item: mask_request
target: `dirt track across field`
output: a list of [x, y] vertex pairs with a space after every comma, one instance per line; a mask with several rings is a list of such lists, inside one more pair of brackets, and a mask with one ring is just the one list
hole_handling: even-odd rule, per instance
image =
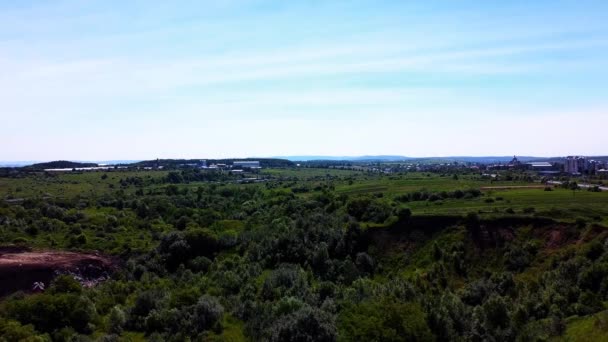
[[481, 187], [480, 190], [500, 190], [519, 189], [543, 189], [547, 186], [543, 185], [523, 185], [521, 186], [489, 186]]
[[0, 296], [6, 295], [18, 290], [31, 291], [35, 282], [42, 282], [46, 287], [58, 274], [69, 274], [86, 286], [92, 286], [108, 278], [110, 273], [116, 269], [116, 260], [97, 253], [82, 253], [63, 251], [54, 251], [46, 250], [34, 251], [19, 247], [0, 247]]

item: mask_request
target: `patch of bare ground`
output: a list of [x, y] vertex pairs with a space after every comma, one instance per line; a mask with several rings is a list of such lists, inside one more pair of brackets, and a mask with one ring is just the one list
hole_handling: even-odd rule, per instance
[[70, 274], [85, 287], [94, 286], [98, 283], [107, 279], [117, 266], [117, 260], [113, 258], [97, 253], [85, 253], [65, 251], [41, 250], [32, 250], [25, 248], [13, 246], [0, 247], [0, 297], [16, 291], [28, 291], [39, 290], [39, 283], [46, 287], [58, 274]]

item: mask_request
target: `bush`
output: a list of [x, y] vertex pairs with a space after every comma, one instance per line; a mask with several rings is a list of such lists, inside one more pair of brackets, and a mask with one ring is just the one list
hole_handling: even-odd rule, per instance
[[578, 228], [580, 229], [584, 228], [587, 224], [588, 223], [587, 219], [586, 219], [582, 217], [577, 217], [579, 218], [576, 218], [575, 222]]
[[131, 310], [131, 315], [135, 317], [146, 317], [153, 310], [160, 308], [163, 302], [165, 295], [164, 293], [158, 290], [149, 290], [143, 292], [139, 294], [135, 301], [135, 304]]
[[122, 334], [123, 328], [126, 323], [126, 316], [123, 310], [120, 307], [116, 306], [110, 311], [109, 320], [109, 332], [116, 334]]
[[291, 314], [280, 317], [270, 328], [268, 333], [269, 337], [268, 340], [274, 342], [287, 342], [292, 341], [296, 342], [303, 341], [310, 341], [331, 342], [336, 341], [337, 333], [332, 317], [328, 314], [318, 309], [308, 306], [304, 306]]
[[293, 296], [297, 298], [303, 298], [308, 291], [308, 286], [305, 275], [299, 267], [285, 265], [271, 272], [271, 273], [266, 279], [262, 288], [262, 297], [266, 299], [275, 299], [287, 296]]
[[[10, 320], [8, 321], [0, 320], [0, 338], [4, 341], [39, 341], [35, 338], [36, 332], [32, 324], [24, 325], [16, 321]], [[43, 341], [41, 337], [39, 340], [40, 341]]]
[[533, 207], [527, 207], [523, 209], [523, 213], [526, 214], [531, 214], [535, 212], [535, 208]]
[[49, 288], [49, 293], [77, 293], [77, 294], [82, 292], [82, 285], [70, 275], [60, 275], [54, 279]]
[[211, 257], [220, 249], [220, 244], [218, 238], [216, 234], [210, 230], [205, 228], [197, 228], [195, 229], [190, 229], [185, 232], [184, 237], [185, 240], [190, 247], [194, 255], [204, 256]]
[[498, 328], [506, 328], [510, 326], [510, 318], [507, 309], [507, 304], [503, 298], [498, 296], [494, 295], [487, 300], [482, 306], [485, 317], [485, 321], [486, 325], [490, 330], [494, 330]]
[[403, 222], [407, 222], [410, 218], [412, 214], [411, 210], [408, 208], [401, 208], [399, 209], [398, 209], [396, 214], [397, 214], [398, 219]]
[[363, 273], [369, 275], [373, 274], [375, 266], [375, 264], [373, 258], [366, 253], [362, 252], [357, 254], [355, 263], [358, 269]]
[[78, 247], [84, 245], [86, 245], [88, 241], [87, 237], [82, 232], [81, 234], [74, 236], [72, 235], [69, 240], [69, 242], [70, 246], [74, 247]]
[[17, 245], [27, 245], [29, 242], [29, 240], [23, 237], [18, 237], [14, 239], [13, 238], [12, 242]]
[[35, 226], [33, 225], [31, 225], [27, 227], [26, 226], [25, 231], [28, 235], [35, 236], [39, 233], [39, 229]]
[[391, 208], [384, 202], [366, 197], [361, 197], [353, 199], [347, 203], [347, 207], [346, 207], [348, 214], [354, 217], [359, 221], [382, 223], [391, 215]]
[[211, 266], [212, 265], [212, 261], [208, 258], [203, 256], [200, 256], [193, 259], [188, 262], [188, 268], [194, 272], [207, 272]]
[[520, 271], [524, 269], [530, 265], [532, 258], [530, 254], [524, 249], [519, 246], [511, 246], [504, 255], [505, 263], [507, 269], [514, 271]]
[[194, 307], [195, 321], [196, 327], [199, 332], [202, 331], [211, 329], [221, 322], [220, 321], [224, 313], [224, 309], [217, 299], [213, 297], [205, 295], [206, 296], [201, 297]]
[[382, 301], [369, 301], [347, 307], [341, 312], [338, 320], [340, 333], [339, 338], [340, 341], [433, 341], [434, 337], [426, 322], [425, 315], [420, 306], [414, 303], [402, 303], [387, 299]]
[[434, 202], [439, 200], [442, 198], [440, 197], [436, 194], [431, 194], [428, 198], [427, 200], [430, 202]]
[[14, 318], [25, 324], [33, 324], [37, 330], [44, 332], [52, 332], [56, 330], [67, 326], [74, 328], [77, 332], [84, 333], [90, 333], [89, 324], [96, 320], [98, 316], [94, 305], [88, 298], [82, 297], [77, 294], [68, 293], [64, 294], [61, 293], [38, 294], [21, 300], [9, 301], [6, 305], [6, 313], [9, 318]]
[[604, 252], [604, 246], [600, 241], [596, 240], [595, 240], [589, 244], [585, 249], [585, 253], [586, 257], [592, 260], [595, 260], [599, 258]]

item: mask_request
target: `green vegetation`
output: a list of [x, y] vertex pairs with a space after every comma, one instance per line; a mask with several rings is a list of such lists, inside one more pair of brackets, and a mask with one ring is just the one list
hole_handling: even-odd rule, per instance
[[608, 341], [608, 312], [604, 311], [596, 314], [583, 317], [574, 317], [568, 320], [568, 326], [564, 335], [564, 340], [571, 341]]
[[57, 341], [199, 341], [442, 341], [446, 340], [501, 341], [553, 340], [605, 340], [608, 323], [605, 304], [608, 300], [608, 192], [570, 189], [570, 185], [549, 189], [528, 174], [509, 174], [509, 180], [495, 181], [470, 172], [414, 172], [387, 174], [351, 169], [325, 169], [287, 166], [244, 175], [189, 169], [139, 171], [123, 170], [57, 174], [39, 173], [0, 178], [0, 244], [37, 248], [98, 252], [116, 257], [119, 266], [110, 279], [92, 287], [84, 287], [70, 275], [58, 276], [43, 293], [17, 292], [0, 299], [0, 340]]

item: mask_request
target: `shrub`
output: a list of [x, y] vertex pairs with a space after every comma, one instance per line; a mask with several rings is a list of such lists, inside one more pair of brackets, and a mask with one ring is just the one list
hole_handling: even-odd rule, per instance
[[398, 209], [396, 214], [397, 214], [398, 219], [403, 222], [408, 221], [412, 214], [411, 210], [408, 208], [402, 208]]
[[17, 245], [27, 245], [29, 242], [29, 240], [23, 237], [18, 237], [14, 239], [13, 238], [12, 242]]
[[527, 207], [523, 209], [523, 213], [527, 214], [531, 214], [535, 212], [535, 208], [533, 207]]
[[82, 285], [70, 275], [60, 275], [54, 279], [49, 288], [49, 293], [77, 293], [77, 294], [82, 292]]
[[280, 317], [270, 328], [268, 333], [269, 337], [268, 340], [273, 342], [306, 341], [310, 341], [331, 342], [336, 341], [337, 333], [332, 317], [328, 314], [318, 309], [308, 306], [304, 306], [291, 314]]
[[441, 199], [441, 197], [440, 197], [436, 194], [431, 194], [428, 199], [429, 202], [433, 202], [437, 201]]
[[402, 303], [387, 299], [382, 301], [369, 301], [347, 307], [340, 314], [339, 319], [340, 341], [433, 341], [434, 337], [426, 322], [425, 315], [420, 306], [414, 303]]
[[373, 258], [366, 253], [362, 252], [357, 254], [355, 263], [358, 269], [362, 272], [366, 274], [373, 274], [375, 266], [375, 264]]
[[354, 217], [359, 221], [366, 221], [380, 223], [384, 222], [390, 215], [392, 209], [387, 204], [381, 201], [372, 199], [368, 197], [362, 197], [356, 198], [348, 202], [346, 207], [348, 214]]
[[576, 224], [578, 228], [583, 228], [588, 224], [587, 219], [586, 219], [582, 217], [577, 217], [575, 221]]
[[482, 306], [485, 317], [485, 321], [486, 325], [489, 329], [494, 330], [497, 328], [506, 328], [510, 326], [510, 320], [509, 315], [507, 309], [507, 304], [503, 298], [498, 296], [494, 295], [487, 300]]
[[8, 317], [16, 319], [25, 324], [33, 324], [40, 332], [50, 332], [67, 326], [74, 328], [77, 332], [84, 333], [90, 333], [90, 323], [94, 322], [98, 316], [94, 305], [88, 298], [79, 296], [78, 294], [67, 293], [63, 294], [57, 293], [49, 293], [47, 294], [39, 294], [20, 300], [9, 301], [6, 306], [6, 312]]
[[82, 233], [80, 234], [75, 236], [73, 235], [70, 237], [69, 242], [70, 246], [75, 247], [81, 246], [87, 244], [88, 240], [86, 236]]
[[185, 240], [194, 255], [199, 255], [210, 257], [214, 255], [218, 251], [220, 246], [218, 238], [216, 234], [210, 230], [205, 228], [196, 228], [194, 229], [190, 229], [185, 232], [184, 237]]
[[266, 299], [280, 298], [286, 296], [293, 296], [297, 298], [302, 298], [308, 290], [308, 285], [305, 276], [299, 267], [285, 265], [271, 272], [271, 273], [266, 279], [262, 288], [262, 296]]
[[589, 259], [594, 260], [598, 259], [604, 252], [604, 246], [600, 241], [596, 240], [595, 240], [589, 244], [585, 249], [585, 254]]
[[32, 324], [24, 325], [16, 321], [10, 320], [8, 321], [0, 320], [0, 337], [5, 341], [35, 341], [36, 332]]
[[146, 317], [153, 310], [160, 308], [164, 300], [165, 293], [158, 290], [148, 290], [139, 294], [136, 299], [133, 307], [131, 310], [131, 315], [138, 317]]
[[208, 258], [204, 256], [198, 256], [188, 262], [188, 268], [194, 272], [207, 272], [212, 264], [212, 261]]
[[35, 236], [39, 233], [39, 229], [35, 226], [33, 225], [29, 225], [29, 226], [25, 228], [25, 231], [28, 235]]
[[194, 307], [196, 329], [197, 328], [199, 332], [201, 331], [208, 330], [212, 328], [219, 323], [223, 315], [224, 311], [223, 307], [216, 298], [206, 295], [201, 297]]
[[118, 334], [122, 333], [124, 326], [126, 322], [126, 316], [123, 310], [120, 307], [116, 306], [110, 311], [109, 320], [109, 332], [111, 333]]
[[511, 246], [504, 255], [505, 259], [505, 263], [506, 267], [510, 270], [516, 271], [520, 271], [524, 269], [529, 266], [532, 260], [530, 254], [524, 249], [519, 246]]

